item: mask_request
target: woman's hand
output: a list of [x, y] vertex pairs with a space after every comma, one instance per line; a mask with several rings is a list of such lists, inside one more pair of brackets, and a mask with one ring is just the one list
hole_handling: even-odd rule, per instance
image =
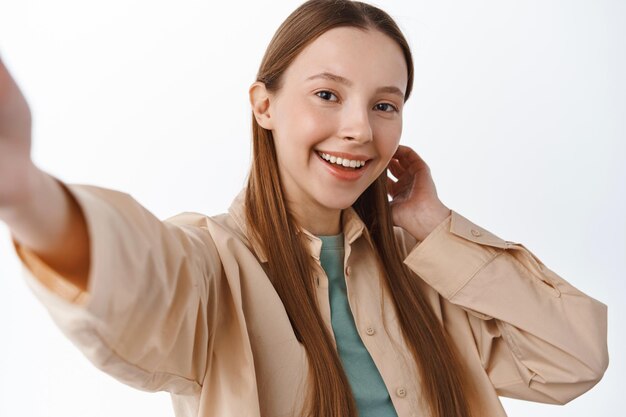
[[417, 153], [407, 146], [400, 145], [388, 165], [389, 171], [399, 180], [395, 182], [387, 176], [387, 190], [392, 199], [390, 203], [394, 225], [404, 228], [418, 240], [423, 241], [433, 229], [449, 216], [451, 212], [438, 198], [435, 186], [428, 166]]
[[25, 197], [27, 186], [28, 177], [33, 171], [33, 166], [30, 158], [31, 140], [31, 113], [28, 105], [23, 95], [0, 58], [0, 210], [16, 204]]

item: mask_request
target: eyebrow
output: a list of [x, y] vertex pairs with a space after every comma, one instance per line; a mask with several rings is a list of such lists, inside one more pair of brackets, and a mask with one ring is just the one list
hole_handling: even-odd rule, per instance
[[[328, 72], [321, 72], [323, 73], [316, 74], [307, 78], [307, 81], [317, 79], [324, 79], [333, 81], [349, 86], [353, 85], [352, 81], [349, 80], [345, 77]], [[390, 93], [398, 96], [404, 100], [404, 94], [398, 87], [392, 86], [385, 86], [383, 87], [379, 87], [376, 91], [377, 93], [381, 92], [386, 93]]]

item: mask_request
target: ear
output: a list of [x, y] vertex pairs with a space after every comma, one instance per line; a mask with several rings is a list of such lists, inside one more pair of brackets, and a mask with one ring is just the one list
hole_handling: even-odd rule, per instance
[[267, 130], [273, 130], [273, 125], [269, 109], [270, 107], [270, 95], [266, 88], [264, 83], [257, 81], [252, 84], [249, 90], [249, 97], [255, 119], [260, 126]]

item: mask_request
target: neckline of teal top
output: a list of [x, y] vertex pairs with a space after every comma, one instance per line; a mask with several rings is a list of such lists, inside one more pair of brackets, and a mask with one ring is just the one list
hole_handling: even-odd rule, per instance
[[316, 236], [322, 241], [322, 251], [327, 250], [339, 249], [343, 249], [344, 245], [344, 236], [343, 232], [335, 235], [320, 235]]

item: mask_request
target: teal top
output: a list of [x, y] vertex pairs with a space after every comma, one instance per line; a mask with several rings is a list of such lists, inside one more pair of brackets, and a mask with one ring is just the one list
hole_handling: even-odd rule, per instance
[[348, 301], [344, 271], [344, 235], [341, 233], [337, 235], [325, 236], [318, 236], [322, 241], [322, 245], [320, 257], [321, 264], [328, 277], [332, 328], [335, 336], [339, 355], [348, 378], [356, 401], [360, 417], [398, 417], [382, 378], [375, 364], [363, 343], [357, 331]]

